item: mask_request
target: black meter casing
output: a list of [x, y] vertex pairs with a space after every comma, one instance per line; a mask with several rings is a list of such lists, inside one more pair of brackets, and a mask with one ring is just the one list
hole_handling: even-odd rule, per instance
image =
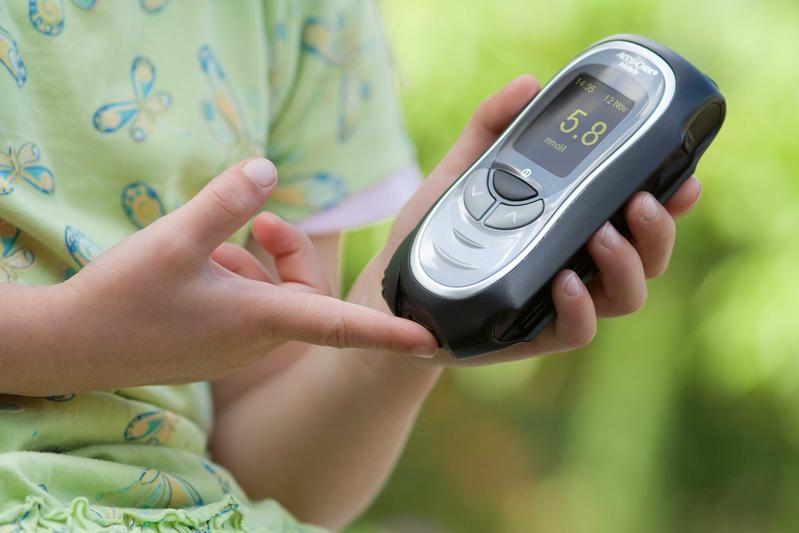
[[432, 331], [443, 347], [457, 358], [477, 356], [533, 339], [555, 316], [550, 293], [552, 278], [563, 269], [573, 269], [586, 283], [598, 272], [585, 248], [586, 241], [608, 219], [624, 233], [628, 233], [620, 210], [637, 191], [649, 191], [663, 204], [694, 171], [698, 161], [721, 127], [725, 114], [725, 101], [714, 82], [676, 53], [648, 39], [634, 35], [615, 35], [596, 43], [557, 74], [511, 123], [495, 144], [454, 182], [397, 249], [384, 274], [383, 295], [394, 314], [417, 321]]

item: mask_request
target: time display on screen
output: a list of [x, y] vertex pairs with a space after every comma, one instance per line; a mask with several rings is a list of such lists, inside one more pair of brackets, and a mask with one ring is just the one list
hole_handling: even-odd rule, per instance
[[635, 102], [589, 74], [581, 73], [574, 78], [552, 101], [549, 105], [514, 143], [514, 148], [519, 152], [559, 177], [564, 177], [571, 173], [622, 120], [631, 110]]

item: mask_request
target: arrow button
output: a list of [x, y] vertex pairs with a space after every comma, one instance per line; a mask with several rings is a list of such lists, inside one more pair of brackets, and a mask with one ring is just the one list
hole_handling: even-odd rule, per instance
[[464, 204], [468, 212], [474, 219], [478, 220], [483, 217], [495, 201], [488, 187], [488, 169], [483, 168], [475, 171], [468, 177], [463, 196]]
[[529, 224], [541, 216], [544, 210], [544, 201], [540, 199], [529, 204], [523, 205], [512, 205], [501, 204], [485, 219], [485, 225], [491, 228], [504, 230], [515, 229]]

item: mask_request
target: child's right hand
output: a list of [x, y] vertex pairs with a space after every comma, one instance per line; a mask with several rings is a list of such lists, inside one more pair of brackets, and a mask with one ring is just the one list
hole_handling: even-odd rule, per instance
[[[213, 180], [189, 202], [108, 250], [65, 283], [49, 287], [6, 286], [1, 301], [26, 303], [15, 307], [6, 332], [17, 330], [18, 335], [0, 341], [5, 378], [0, 378], [0, 390], [7, 394], [48, 395], [104, 388], [210, 380], [242, 367], [287, 340], [297, 340], [322, 345], [388, 349], [401, 352], [435, 352], [436, 342], [426, 329], [414, 323], [321, 294], [317, 287], [304, 287], [302, 280], [281, 284], [256, 281], [232, 272], [210, 258], [213, 252], [261, 207], [277, 183], [274, 166], [264, 159], [251, 159], [232, 167]], [[23, 324], [26, 313], [34, 314], [28, 322], [27, 332]]]

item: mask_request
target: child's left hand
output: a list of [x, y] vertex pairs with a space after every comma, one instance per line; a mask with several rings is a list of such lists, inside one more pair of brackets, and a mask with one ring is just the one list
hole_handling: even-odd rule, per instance
[[[647, 294], [646, 279], [658, 276], [666, 270], [675, 239], [675, 217], [685, 214], [692, 208], [700, 193], [699, 181], [692, 177], [677, 192], [664, 207], [649, 193], [637, 193], [625, 206], [625, 218], [633, 237], [627, 240], [608, 222], [597, 231], [586, 245], [601, 274], [586, 286], [573, 271], [561, 271], [552, 283], [552, 296], [556, 310], [556, 319], [530, 343], [519, 344], [489, 357], [458, 361], [442, 350], [433, 358], [434, 362], [451, 366], [482, 364], [519, 359], [541, 354], [568, 350], [588, 344], [595, 334], [597, 317], [611, 317], [633, 313], [644, 304]], [[397, 247], [444, 191], [486, 149], [492, 144], [508, 124], [539, 90], [538, 82], [530, 76], [521, 76], [480, 105], [455, 145], [439, 164], [396, 218], [387, 246], [364, 271], [350, 293], [348, 300], [390, 312], [381, 295], [381, 282], [385, 268]]]

